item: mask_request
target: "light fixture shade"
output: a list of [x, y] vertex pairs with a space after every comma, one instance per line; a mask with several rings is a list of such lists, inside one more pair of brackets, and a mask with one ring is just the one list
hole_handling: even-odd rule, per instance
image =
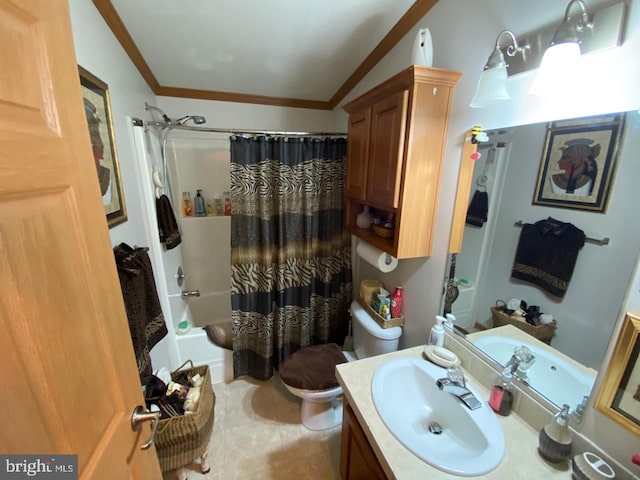
[[480, 108], [488, 106], [492, 101], [509, 100], [510, 96], [506, 88], [507, 74], [506, 66], [487, 68], [482, 73], [478, 82], [477, 90], [470, 104], [471, 108]]
[[545, 52], [538, 72], [528, 92], [537, 95], [549, 95], [553, 92], [560, 94], [567, 91], [571, 86], [578, 75], [578, 71], [580, 63], [581, 53], [580, 45], [576, 42], [568, 42], [564, 43], [559, 43], [549, 46]]

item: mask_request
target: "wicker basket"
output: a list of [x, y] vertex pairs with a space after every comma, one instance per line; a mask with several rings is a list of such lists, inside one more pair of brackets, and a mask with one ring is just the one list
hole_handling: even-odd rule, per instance
[[[161, 469], [164, 472], [175, 470], [191, 463], [206, 452], [213, 428], [214, 416], [215, 395], [212, 388], [210, 375], [208, 366], [193, 367], [193, 361], [189, 360], [171, 374], [172, 380], [176, 380], [180, 376], [186, 373], [192, 376], [199, 374], [203, 377], [199, 401], [196, 409], [193, 414], [172, 417], [160, 421], [155, 438], [155, 443]], [[189, 364], [190, 368], [183, 368]]]
[[382, 328], [389, 328], [397, 326], [403, 326], [404, 322], [404, 316], [389, 318], [391, 319], [385, 319], [376, 312], [368, 305], [366, 303], [362, 297], [358, 297], [358, 302], [362, 307], [378, 324]]
[[516, 327], [543, 342], [549, 345], [553, 336], [554, 336], [557, 325], [556, 319], [549, 323], [537, 326], [531, 325], [525, 321], [511, 317], [497, 307], [491, 307], [493, 322], [493, 326], [496, 327], [503, 326], [508, 324]]

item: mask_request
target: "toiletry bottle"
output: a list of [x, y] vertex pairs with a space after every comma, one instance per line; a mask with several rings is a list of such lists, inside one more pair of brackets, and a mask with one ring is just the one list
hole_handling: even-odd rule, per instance
[[441, 347], [445, 346], [444, 345], [444, 329], [442, 324], [446, 321], [444, 317], [440, 316], [436, 316], [436, 324], [432, 327], [429, 338], [429, 345], [433, 345]]
[[204, 199], [201, 194], [202, 190], [198, 189], [197, 194], [195, 198], [195, 216], [199, 217], [203, 217], [206, 216], [206, 209]]
[[214, 211], [216, 216], [220, 216], [223, 215], [223, 207], [222, 198], [220, 194], [216, 194], [214, 198]]
[[183, 192], [182, 196], [183, 206], [183, 213], [184, 217], [192, 217], [193, 215], [193, 206], [191, 197], [189, 192]]
[[227, 190], [223, 193], [224, 197], [224, 208], [223, 212], [225, 216], [230, 216], [231, 214], [231, 201], [230, 194]]
[[512, 385], [513, 376], [509, 368], [505, 368], [492, 386], [490, 391], [489, 404], [494, 411], [500, 415], [505, 416], [509, 415], [512, 409], [514, 396], [513, 394]]
[[206, 215], [209, 216], [214, 216], [215, 213], [214, 212], [213, 202], [211, 200], [207, 200], [206, 203]]
[[568, 427], [569, 405], [564, 404], [560, 412], [556, 414], [552, 420], [540, 430], [539, 437], [539, 451], [542, 456], [551, 462], [555, 463], [559, 463], [570, 457], [572, 446], [572, 437]]
[[391, 297], [391, 317], [398, 318], [402, 316], [403, 296], [403, 286], [396, 286], [394, 291]]

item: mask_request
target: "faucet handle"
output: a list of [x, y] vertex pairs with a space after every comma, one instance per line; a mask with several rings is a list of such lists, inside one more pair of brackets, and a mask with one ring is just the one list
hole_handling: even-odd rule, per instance
[[455, 365], [447, 368], [447, 373], [449, 380], [461, 386], [466, 387], [466, 382], [463, 371], [460, 366]]

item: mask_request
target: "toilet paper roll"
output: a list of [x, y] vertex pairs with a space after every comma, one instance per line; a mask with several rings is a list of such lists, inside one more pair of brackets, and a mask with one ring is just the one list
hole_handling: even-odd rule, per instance
[[386, 273], [393, 271], [398, 266], [398, 259], [364, 242], [359, 242], [356, 251], [357, 255], [368, 263], [375, 267], [381, 272]]

